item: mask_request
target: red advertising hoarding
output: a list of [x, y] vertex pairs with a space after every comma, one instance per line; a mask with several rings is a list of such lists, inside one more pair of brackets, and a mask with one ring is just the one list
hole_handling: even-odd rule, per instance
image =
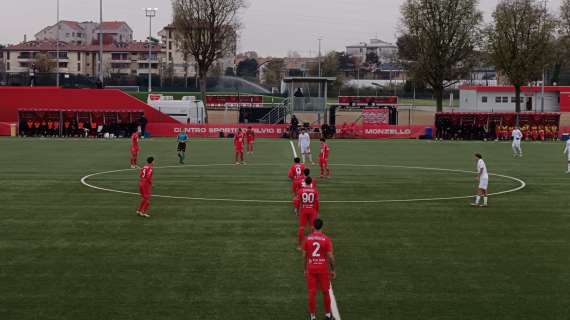
[[[257, 137], [264, 138], [279, 138], [284, 136], [288, 129], [288, 125], [234, 125], [230, 124], [224, 125], [189, 125], [166, 123], [148, 123], [147, 130], [152, 136], [159, 137], [173, 137], [182, 132], [188, 133], [190, 137], [209, 138], [215, 138], [219, 137], [222, 131], [224, 135], [236, 133], [239, 127], [243, 130], [251, 126]], [[418, 138], [425, 133], [426, 126], [406, 126], [384, 125], [360, 125], [356, 126], [351, 126], [350, 136], [347, 131], [341, 128], [337, 128], [337, 137], [342, 138], [384, 139], [413, 139]]]
[[366, 109], [362, 110], [363, 121], [365, 125], [374, 125], [385, 124], [385, 125], [389, 124], [390, 116], [390, 110], [388, 109], [379, 109], [375, 108], [373, 109]]
[[237, 106], [246, 107], [258, 107], [262, 106], [263, 102], [263, 96], [257, 95], [207, 95], [206, 97], [207, 107], [219, 108], [228, 106], [229, 107], [239, 107]]

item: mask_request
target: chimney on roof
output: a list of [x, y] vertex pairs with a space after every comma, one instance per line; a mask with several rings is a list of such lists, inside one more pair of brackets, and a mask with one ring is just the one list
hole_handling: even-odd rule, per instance
[[27, 36], [28, 35], [24, 34], [24, 43], [27, 42]]

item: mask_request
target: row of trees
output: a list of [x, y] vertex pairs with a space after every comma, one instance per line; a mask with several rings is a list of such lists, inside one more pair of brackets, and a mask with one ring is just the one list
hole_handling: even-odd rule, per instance
[[445, 88], [454, 84], [453, 81], [465, 77], [476, 65], [484, 63], [494, 65], [499, 73], [505, 76], [516, 89], [516, 113], [521, 111], [521, 87], [531, 82], [541, 80], [545, 68], [559, 69], [570, 54], [570, 0], [563, 0], [559, 18], [549, 12], [546, 0], [500, 0], [493, 13], [490, 24], [483, 24], [482, 14], [478, 7], [478, 0], [406, 0], [401, 8], [402, 20], [402, 28], [398, 43], [400, 58], [406, 62], [413, 79], [427, 83], [433, 88], [437, 103], [438, 112], [442, 110], [443, 93]]

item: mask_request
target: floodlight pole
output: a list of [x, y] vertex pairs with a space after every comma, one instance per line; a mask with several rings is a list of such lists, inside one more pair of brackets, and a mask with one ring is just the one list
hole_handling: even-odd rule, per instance
[[59, 78], [60, 74], [59, 51], [60, 31], [60, 2], [61, 1], [57, 0], [57, 26], [56, 53], [56, 65], [57, 63], [56, 70], [56, 86], [59, 87], [60, 85], [60, 80]]
[[545, 69], [543, 69], [542, 76], [541, 96], [541, 112], [544, 112], [544, 106], [545, 98], [544, 100], [545, 88]]
[[321, 43], [323, 39], [321, 38], [319, 38], [318, 41], [318, 76], [320, 77], [322, 76], [321, 69]]
[[100, 84], [102, 88], [104, 87], [103, 80], [104, 82], [103, 67], [103, 15], [103, 4], [102, 0], [100, 0], [100, 14], [99, 35], [99, 61], [98, 72]]
[[151, 41], [152, 37], [152, 18], [156, 16], [158, 9], [156, 8], [146, 8], [145, 10], [145, 14], [149, 19], [149, 31], [148, 44], [149, 48], [148, 63], [148, 92], [151, 93], [152, 91], [152, 82], [151, 65], [152, 45]]

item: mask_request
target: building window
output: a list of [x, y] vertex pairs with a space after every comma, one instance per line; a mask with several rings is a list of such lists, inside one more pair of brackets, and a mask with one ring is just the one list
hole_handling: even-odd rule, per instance
[[169, 52], [168, 54], [169, 58], [169, 61], [172, 61], [173, 60], [172, 53], [173, 52]]
[[69, 38], [70, 37], [70, 33], [66, 33], [66, 38]]
[[508, 103], [509, 101], [509, 97], [502, 97], [502, 103]]
[[172, 38], [172, 30], [169, 30], [168, 33], [168, 37], [171, 38]]
[[77, 71], [80, 72], [81, 70], [81, 64], [79, 63], [77, 63]]
[[111, 56], [112, 56], [112, 60], [120, 60], [120, 61], [124, 60], [128, 60], [128, 53], [112, 53]]
[[495, 99], [495, 103], [501, 103], [502, 99], [501, 97], [496, 97]]
[[10, 60], [10, 51], [7, 51], [7, 60]]
[[482, 99], [482, 103], [487, 103], [488, 101], [488, 97], [487, 96], [483, 96]]
[[81, 54], [79, 51], [77, 54], [77, 60], [80, 61], [81, 61]]
[[7, 62], [6, 66], [7, 70], [10, 70], [10, 62]]

